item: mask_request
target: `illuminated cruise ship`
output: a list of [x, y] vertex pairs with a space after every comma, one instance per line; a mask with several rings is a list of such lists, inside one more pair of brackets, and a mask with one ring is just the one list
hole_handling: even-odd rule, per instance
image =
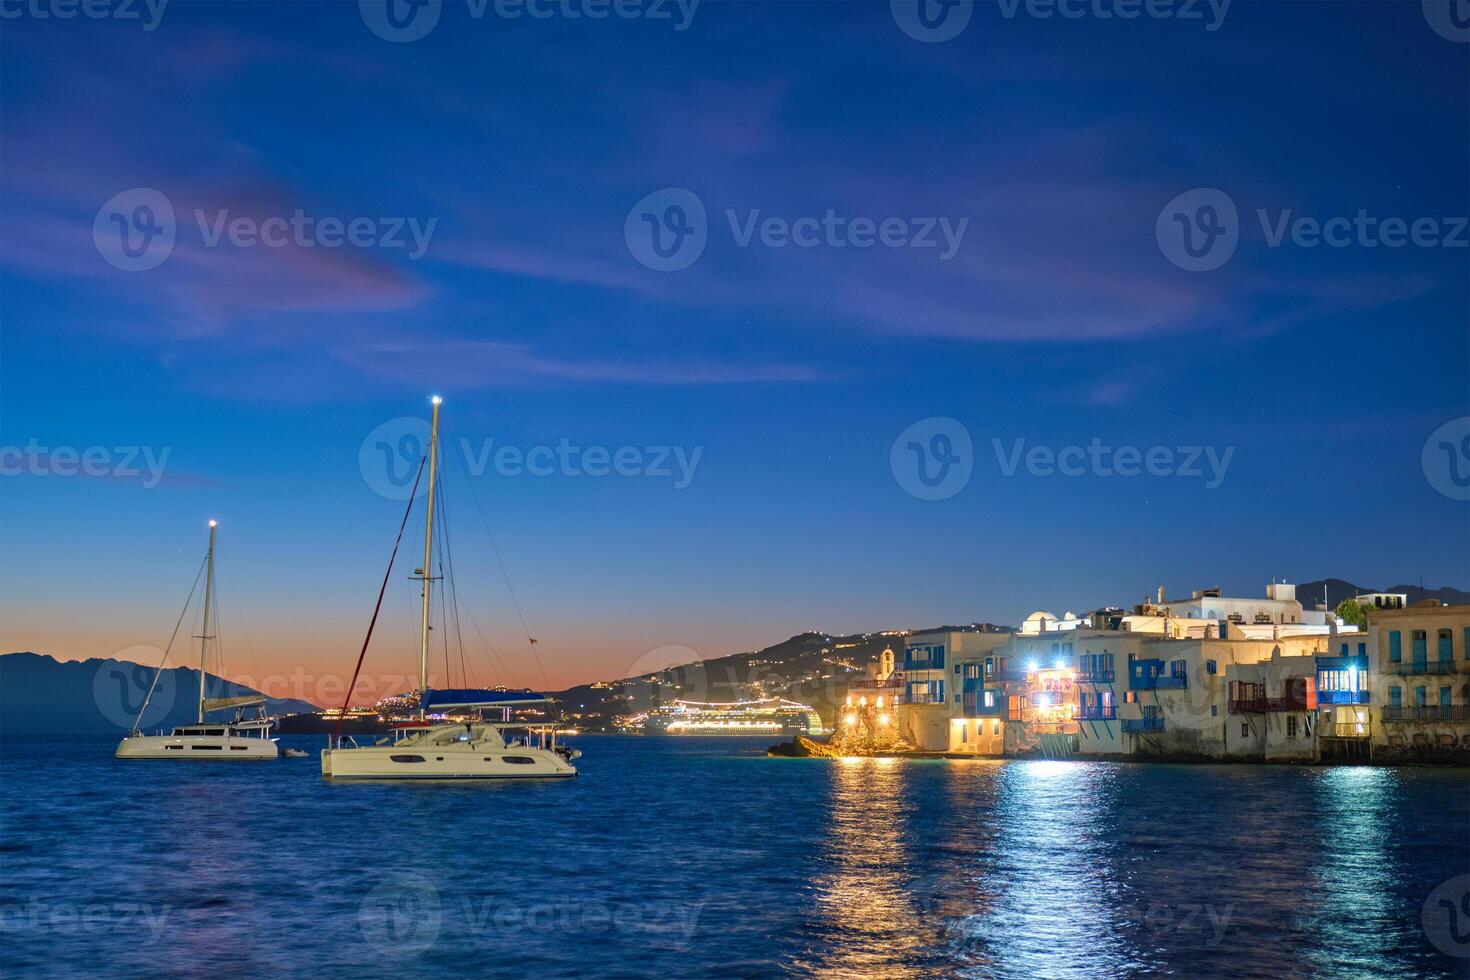
[[652, 710], [642, 720], [643, 733], [653, 735], [752, 736], [797, 735], [821, 736], [828, 733], [814, 707], [779, 698], [762, 700], [721, 703], [708, 703], [679, 700]]

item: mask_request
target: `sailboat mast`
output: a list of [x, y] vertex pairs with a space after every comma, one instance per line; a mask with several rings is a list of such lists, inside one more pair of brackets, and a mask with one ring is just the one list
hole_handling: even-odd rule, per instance
[[[424, 554], [422, 573], [421, 655], [419, 691], [424, 692], [428, 687], [429, 636], [431, 619], [432, 546], [434, 510], [436, 493], [438, 431], [440, 407], [442, 399], [435, 395], [432, 399], [432, 417], [428, 464], [428, 478]], [[421, 706], [420, 717], [424, 714]]]
[[214, 555], [217, 521], [209, 520], [210, 531], [207, 561], [206, 589], [204, 599], [203, 628], [201, 638], [198, 723], [204, 723], [204, 705], [206, 689], [206, 666], [207, 646], [210, 639], [211, 615], [214, 573]]

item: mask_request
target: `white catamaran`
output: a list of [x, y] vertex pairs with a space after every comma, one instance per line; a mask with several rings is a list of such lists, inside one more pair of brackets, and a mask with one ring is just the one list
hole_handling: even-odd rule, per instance
[[[557, 744], [554, 725], [512, 725], [508, 719], [513, 708], [550, 702], [548, 697], [533, 692], [484, 689], [432, 690], [428, 683], [431, 591], [434, 553], [433, 533], [441, 398], [434, 396], [427, 461], [428, 478], [423, 565], [414, 577], [422, 580], [418, 719], [396, 723], [391, 735], [361, 746], [354, 739], [334, 737], [321, 756], [322, 775], [335, 779], [498, 779], [563, 778], [577, 775], [571, 763], [581, 752]], [[480, 717], [458, 722], [430, 718], [430, 714], [452, 711], [480, 713]], [[501, 721], [491, 721], [482, 717], [486, 708], [500, 711]]]
[[[138, 729], [164, 668], [161, 662], [131, 731], [118, 745], [115, 757], [121, 759], [260, 760], [278, 758], [277, 740], [269, 737], [270, 721], [265, 715], [265, 698], [259, 695], [213, 698], [206, 697], [207, 658], [211, 634], [214, 584], [214, 559], [217, 522], [211, 519], [208, 551], [206, 558], [206, 587], [203, 608], [203, 628], [200, 637], [198, 724], [174, 727], [171, 734], [144, 735]], [[223, 723], [206, 723], [206, 714], [230, 709], [235, 711], [233, 720]], [[257, 717], [246, 719], [245, 710], [253, 707], [258, 709]]]

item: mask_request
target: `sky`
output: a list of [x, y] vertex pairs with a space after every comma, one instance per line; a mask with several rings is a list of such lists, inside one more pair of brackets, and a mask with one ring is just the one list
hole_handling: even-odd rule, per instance
[[[1133, 18], [1129, 4], [652, 3], [592, 4], [104, 3], [74, 18], [65, 4], [29, 0], [0, 7], [0, 650], [149, 660], [166, 644], [217, 518], [223, 672], [244, 681], [295, 676], [287, 693], [327, 704], [357, 658], [400, 521], [432, 394], [443, 395], [444, 496], [461, 620], [439, 679], [558, 687], [768, 645], [807, 628], [839, 633], [975, 621], [1018, 623], [1028, 612], [1131, 604], [1160, 585], [1259, 595], [1269, 581], [1341, 577], [1372, 588], [1411, 580], [1470, 589], [1470, 339], [1466, 241], [1470, 43], [1433, 3], [1164, 4]], [[414, 674], [422, 512], [415, 509], [364, 670], [380, 695]]]

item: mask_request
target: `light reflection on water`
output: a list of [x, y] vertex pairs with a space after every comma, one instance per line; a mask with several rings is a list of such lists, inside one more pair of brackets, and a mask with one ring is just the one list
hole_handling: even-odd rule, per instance
[[[886, 977], [1089, 978], [1465, 977], [1465, 965], [1428, 942], [1420, 918], [1470, 864], [1470, 787], [1463, 770], [1151, 765], [1075, 762], [768, 759], [752, 740], [584, 738], [581, 776], [564, 784], [414, 787], [325, 783], [312, 760], [208, 768], [118, 763], [107, 740], [4, 741], [0, 750], [0, 967], [9, 976], [140, 975], [383, 977], [439, 973], [460, 976]], [[404, 873], [429, 883], [436, 928], [426, 949], [369, 936], [361, 915], [378, 888]], [[33, 921], [29, 909], [77, 912], [100, 902], [134, 902], [169, 914], [157, 937], [130, 918], [87, 929]], [[500, 912], [528, 913], [503, 925]]]
[[836, 760], [830, 767], [832, 787], [826, 857], [831, 870], [817, 883], [816, 902], [823, 930], [832, 941], [829, 956], [808, 965], [814, 977], [844, 977], [881, 971], [887, 977], [907, 977], [919, 975], [909, 961], [922, 944], [922, 927], [912, 895], [903, 885], [908, 865], [904, 841], [906, 779], [902, 762], [892, 759], [853, 759]]

